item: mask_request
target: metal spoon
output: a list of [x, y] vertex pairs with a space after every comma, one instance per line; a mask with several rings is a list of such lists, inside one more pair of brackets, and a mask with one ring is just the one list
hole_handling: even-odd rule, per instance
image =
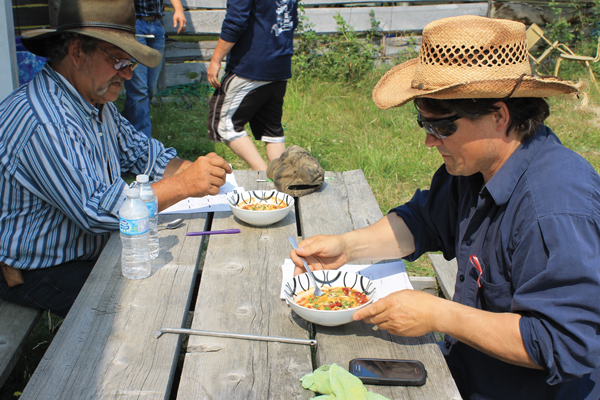
[[[312, 271], [308, 266], [306, 260], [302, 257], [300, 257], [306, 270], [310, 277], [314, 285], [314, 291], [313, 296], [318, 297], [324, 294], [324, 292], [317, 286], [317, 282], [315, 277]], [[296, 248], [297, 250], [298, 246], [296, 240], [291, 236], [290, 235], [289, 240], [295, 250]]]
[[174, 220], [166, 225], [166, 228], [169, 229], [174, 229], [178, 227], [182, 224], [184, 220], [183, 218], [179, 218], [179, 219]]

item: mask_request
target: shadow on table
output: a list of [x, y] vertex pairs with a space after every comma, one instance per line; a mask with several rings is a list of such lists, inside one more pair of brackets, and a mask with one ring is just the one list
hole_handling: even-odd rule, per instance
[[169, 265], [174, 261], [174, 257], [171, 251], [178, 246], [180, 242], [179, 238], [174, 234], [165, 236], [159, 238], [159, 245], [160, 251], [158, 257], [155, 259], [151, 260], [152, 270], [152, 275], [165, 266]]
[[[391, 334], [384, 330], [373, 330], [374, 325], [359, 321], [355, 321], [348, 324], [335, 327], [327, 327], [318, 325], [314, 325], [314, 327], [317, 341], [320, 334], [331, 336], [346, 336], [371, 337], [384, 342], [393, 342], [400, 343], [407, 346], [412, 346], [421, 345], [425, 342], [431, 341], [434, 344], [433, 335], [431, 340], [424, 340], [424, 337], [403, 337]], [[432, 334], [424, 335], [427, 336]]]

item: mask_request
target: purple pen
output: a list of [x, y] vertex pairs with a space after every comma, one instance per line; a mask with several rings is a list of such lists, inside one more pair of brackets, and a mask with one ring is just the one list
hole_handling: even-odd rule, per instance
[[240, 229], [227, 229], [225, 230], [206, 231], [194, 232], [189, 232], [185, 235], [188, 236], [198, 236], [202, 235], [221, 234], [231, 234], [240, 233]]

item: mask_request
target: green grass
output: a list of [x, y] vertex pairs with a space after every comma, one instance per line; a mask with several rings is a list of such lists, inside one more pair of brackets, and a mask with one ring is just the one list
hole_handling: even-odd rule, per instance
[[172, 35], [168, 38], [174, 40], [181, 42], [191, 42], [193, 43], [203, 41], [218, 41], [219, 37], [218, 35]]
[[284, 122], [287, 128], [286, 135], [288, 145], [297, 144], [307, 149], [321, 164], [325, 170], [341, 171], [362, 169], [370, 185], [383, 213], [399, 203], [410, 199], [415, 188], [427, 185], [431, 175], [439, 166], [439, 158], [424, 145], [424, 132], [415, 124], [416, 112], [411, 106], [385, 111], [379, 110], [370, 98], [371, 85], [350, 86], [313, 81], [308, 83], [291, 82], [286, 98], [284, 110]]
[[[201, 87], [197, 90], [179, 93], [175, 92], [173, 96], [167, 95], [164, 104], [151, 108], [151, 115], [153, 126], [153, 137], [159, 140], [168, 147], [175, 147], [178, 151], [179, 156], [186, 159], [194, 160], [199, 156], [215, 151], [215, 144], [210, 141], [207, 133], [208, 101], [210, 93], [206, 87]], [[169, 102], [168, 98], [174, 99]]]

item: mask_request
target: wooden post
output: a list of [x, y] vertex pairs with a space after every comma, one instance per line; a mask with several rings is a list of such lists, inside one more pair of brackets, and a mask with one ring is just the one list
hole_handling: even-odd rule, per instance
[[5, 29], [0, 29], [0, 75], [4, 78], [0, 80], [0, 101], [7, 97], [12, 91], [18, 87], [18, 72], [16, 56], [16, 45], [14, 31], [14, 26], [12, 8], [12, 1], [4, 1], [4, 7], [0, 7], [0, 27], [4, 25]]
[[49, 24], [50, 23], [50, 28], [56, 28], [57, 26], [57, 19], [58, 11], [60, 0], [48, 0]]

